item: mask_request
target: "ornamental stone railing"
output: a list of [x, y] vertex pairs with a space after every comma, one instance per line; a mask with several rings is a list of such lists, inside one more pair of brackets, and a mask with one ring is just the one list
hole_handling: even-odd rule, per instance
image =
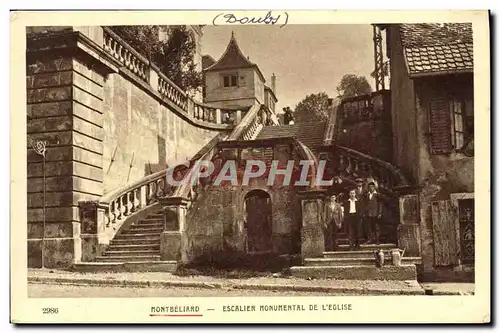
[[241, 119], [242, 113], [246, 110], [230, 108], [216, 108], [196, 101], [161, 72], [158, 67], [143, 56], [109, 28], [103, 26], [103, 49], [132, 73], [151, 89], [160, 95], [164, 99], [174, 105], [178, 112], [200, 124], [210, 126], [210, 124], [230, 126], [234, 126]]
[[340, 175], [349, 177], [350, 178], [373, 178], [378, 184], [379, 188], [386, 191], [391, 192], [395, 189], [409, 186], [409, 182], [399, 169], [391, 164], [373, 157], [345, 147], [337, 145], [335, 145], [332, 151], [333, 153], [332, 159], [336, 161], [335, 169]]

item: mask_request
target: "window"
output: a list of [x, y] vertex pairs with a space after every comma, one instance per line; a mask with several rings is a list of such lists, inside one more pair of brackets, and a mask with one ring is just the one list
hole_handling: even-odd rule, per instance
[[223, 78], [223, 86], [226, 87], [233, 87], [238, 86], [238, 75], [234, 74], [230, 74], [232, 75], [224, 75]]
[[453, 132], [454, 147], [457, 149], [461, 149], [466, 144], [473, 134], [474, 124], [474, 120], [472, 108], [472, 101], [466, 101], [455, 99], [451, 102], [452, 117], [454, 134]]
[[436, 154], [444, 154], [449, 153], [454, 149], [458, 150], [463, 148], [465, 144], [469, 141], [473, 134], [474, 122], [472, 101], [467, 101], [463, 99], [455, 98], [448, 100], [442, 97], [432, 99], [429, 104], [430, 122], [430, 135], [431, 153]]

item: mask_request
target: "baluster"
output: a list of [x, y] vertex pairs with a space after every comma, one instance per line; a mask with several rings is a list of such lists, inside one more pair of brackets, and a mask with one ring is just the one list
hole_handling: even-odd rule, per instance
[[359, 167], [358, 162], [360, 162], [356, 159], [353, 159], [353, 174], [354, 176], [358, 176], [359, 174]]
[[112, 222], [112, 216], [111, 203], [104, 208], [105, 226], [108, 227], [109, 227], [111, 222]]
[[149, 205], [153, 202], [152, 191], [152, 187], [151, 183], [148, 183], [146, 186], [147, 201], [147, 205]]
[[127, 215], [130, 215], [134, 210], [134, 189], [126, 194], [127, 210]]
[[164, 195], [164, 185], [163, 178], [160, 179], [156, 181], [157, 187], [157, 197], [163, 197]]
[[151, 202], [154, 203], [157, 201], [157, 185], [154, 181], [150, 183], [151, 189]]
[[134, 211], [136, 211], [140, 209], [141, 208], [141, 204], [140, 197], [141, 193], [140, 188], [138, 188], [134, 190]]
[[126, 195], [121, 195], [123, 196], [119, 197], [120, 206], [121, 216], [122, 218], [126, 217], [127, 213], [127, 206], [126, 199]]
[[381, 173], [380, 183], [380, 187], [385, 188], [387, 188], [387, 171], [385, 170], [384, 169]]
[[346, 173], [349, 175], [350, 175], [352, 170], [351, 163], [351, 158], [348, 156], [346, 156], [347, 165], [345, 169]]
[[116, 217], [114, 221], [115, 222], [121, 218], [121, 209], [120, 202], [119, 198], [114, 200], [114, 207], [115, 217]]

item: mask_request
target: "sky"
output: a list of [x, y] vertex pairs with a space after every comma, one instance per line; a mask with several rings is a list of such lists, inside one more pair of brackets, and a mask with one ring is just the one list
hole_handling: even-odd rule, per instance
[[252, 25], [242, 26], [229, 26], [207, 26], [203, 27], [202, 48], [202, 54], [209, 54], [217, 61], [225, 50], [233, 30], [239, 46], [244, 55], [250, 57], [250, 61], [257, 64], [266, 78], [266, 82], [269, 86], [273, 72], [276, 76], [276, 89], [278, 101], [276, 110], [281, 111], [283, 107], [289, 106], [293, 109], [307, 94], [325, 92], [331, 97], [337, 97], [335, 88], [344, 74], [353, 74], [365, 76], [374, 89], [374, 80], [370, 76], [374, 66], [372, 27], [368, 25], [288, 25], [281, 28], [277, 26]]

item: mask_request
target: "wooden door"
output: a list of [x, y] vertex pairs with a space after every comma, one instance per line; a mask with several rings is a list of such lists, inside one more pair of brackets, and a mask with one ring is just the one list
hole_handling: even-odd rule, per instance
[[246, 213], [247, 219], [247, 230], [248, 244], [247, 248], [249, 253], [256, 253], [271, 252], [272, 218], [271, 211], [272, 213], [271, 200], [268, 194], [263, 191], [258, 191], [250, 194], [245, 200]]

